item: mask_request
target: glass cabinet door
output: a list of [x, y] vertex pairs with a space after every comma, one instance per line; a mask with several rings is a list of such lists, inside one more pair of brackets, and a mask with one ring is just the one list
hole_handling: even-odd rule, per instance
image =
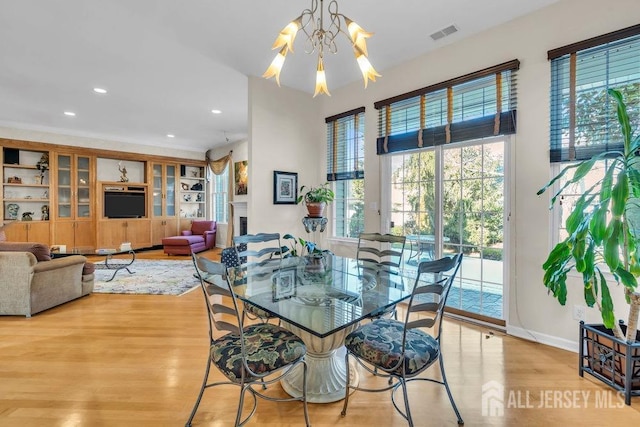
[[172, 165], [167, 165], [166, 168], [166, 215], [172, 217], [176, 215], [176, 200], [175, 196], [176, 176], [176, 166]]
[[153, 167], [153, 216], [162, 216], [162, 199], [163, 195], [162, 164], [154, 164]]
[[76, 218], [86, 218], [91, 216], [90, 183], [90, 161], [89, 157], [77, 156], [76, 183]]
[[72, 159], [71, 156], [65, 155], [59, 155], [58, 158], [57, 184], [58, 202], [58, 213], [57, 211], [58, 218], [71, 218], [72, 212], [72, 201], [71, 170], [71, 163]]

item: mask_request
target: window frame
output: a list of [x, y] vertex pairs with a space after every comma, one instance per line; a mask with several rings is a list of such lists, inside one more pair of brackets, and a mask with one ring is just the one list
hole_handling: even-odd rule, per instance
[[[577, 147], [570, 143], [566, 148], [562, 143], [562, 131], [566, 129], [570, 134], [568, 138], [574, 139], [579, 126], [576, 109], [576, 95], [580, 89], [577, 85], [580, 72], [577, 65], [578, 55], [585, 55], [594, 52], [608, 56], [610, 50], [615, 50], [622, 43], [640, 43], [640, 24], [548, 51], [548, 57], [550, 64], [551, 85], [549, 93], [550, 109], [550, 132], [549, 137], [551, 176], [556, 176], [565, 167], [571, 163], [580, 161], [600, 153], [618, 149], [619, 145], [610, 142], [612, 133], [607, 129], [606, 134], [598, 144]], [[561, 241], [561, 231], [564, 227], [562, 220], [562, 208], [558, 205], [551, 209], [550, 231], [551, 235], [550, 241], [553, 247]], [[596, 74], [595, 78], [588, 74], [593, 79], [601, 79], [590, 85], [605, 88], [609, 87], [611, 80], [621, 79], [611, 77], [610, 68], [606, 67], [602, 74]], [[568, 89], [570, 98], [569, 102], [573, 104], [564, 112], [561, 107], [563, 94], [565, 96]], [[557, 85], [565, 83], [568, 79], [570, 86], [563, 92]], [[556, 182], [549, 197], [560, 189], [561, 182]], [[623, 76], [635, 76], [634, 72]], [[587, 67], [582, 73], [592, 70]], [[562, 71], [568, 75], [561, 75]]]
[[[349, 241], [353, 241], [358, 237], [349, 237], [349, 222], [351, 218], [346, 216], [354, 202], [362, 204], [362, 226], [364, 230], [364, 187], [362, 191], [362, 198], [353, 199], [353, 182], [360, 181], [364, 184], [364, 157], [365, 107], [360, 107], [324, 119], [327, 126], [327, 181], [333, 182], [332, 189], [335, 194], [339, 194], [338, 187], [338, 181], [350, 181], [348, 197], [334, 199], [331, 211], [332, 215], [331, 238]], [[345, 211], [339, 212], [339, 206], [343, 206]], [[343, 234], [337, 234], [338, 230], [344, 230]], [[344, 223], [338, 228], [339, 221]]]
[[[376, 141], [377, 154], [382, 155], [434, 146], [516, 133], [517, 99], [516, 81], [520, 62], [516, 59], [390, 98], [375, 102], [374, 106], [378, 111], [378, 137]], [[468, 109], [463, 100], [466, 94], [473, 100], [472, 105], [481, 105], [483, 114], [473, 113], [474, 108]], [[492, 90], [496, 92], [486, 100], [484, 95], [486, 90]], [[470, 112], [471, 118], [463, 117]], [[404, 129], [397, 128], [404, 125]], [[480, 95], [481, 101], [476, 98]]]
[[[210, 203], [212, 218], [214, 220], [219, 224], [229, 224], [229, 192], [228, 194], [229, 187], [228, 183], [231, 163], [228, 162], [223, 173], [218, 175], [211, 173], [211, 192], [210, 197], [211, 203]], [[223, 202], [221, 207], [220, 207], [224, 221], [218, 221], [218, 215], [216, 197], [219, 194], [223, 196]], [[216, 191], [220, 180], [223, 180], [220, 186], [223, 191]]]
[[[578, 160], [585, 160], [603, 152], [619, 150], [623, 144], [615, 139], [617, 126], [608, 127], [609, 123], [617, 123], [614, 101], [605, 93], [608, 88], [622, 85], [622, 88], [640, 86], [640, 58], [637, 67], [633, 67], [633, 59], [640, 57], [640, 24], [548, 51], [551, 81], [549, 94], [550, 110], [550, 163], [568, 163]], [[580, 121], [581, 99], [588, 100], [589, 96], [596, 96], [599, 91], [604, 98], [604, 122], [597, 122], [596, 118], [603, 120], [602, 116], [590, 117], [585, 122]], [[586, 141], [583, 128], [593, 127], [600, 125], [603, 129], [592, 129]], [[623, 55], [624, 49], [632, 49], [627, 56]]]
[[[354, 236], [352, 237], [348, 236], [350, 224], [352, 217], [348, 218], [344, 215], [339, 216], [337, 210], [340, 202], [344, 203], [346, 211], [351, 206], [353, 202], [362, 204], [362, 227], [360, 232], [363, 232], [365, 223], [364, 218], [365, 213], [364, 196], [364, 178], [358, 178], [360, 179], [342, 180], [336, 181], [333, 183], [332, 188], [336, 196], [333, 203], [332, 216], [332, 239], [339, 239], [347, 241], [353, 241], [357, 240], [358, 236]], [[344, 183], [349, 182], [351, 185], [349, 193], [350, 197], [340, 198], [336, 197], [339, 193], [337, 186], [344, 182]], [[363, 184], [362, 199], [351, 197], [353, 194], [353, 189], [352, 184], [357, 181], [361, 181]], [[346, 230], [345, 235], [337, 235], [337, 229], [343, 228]], [[344, 222], [343, 227], [338, 227], [338, 221], [339, 219]]]

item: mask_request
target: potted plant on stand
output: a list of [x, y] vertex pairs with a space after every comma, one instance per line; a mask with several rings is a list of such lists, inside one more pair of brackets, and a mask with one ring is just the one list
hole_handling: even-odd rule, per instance
[[[636, 292], [637, 278], [640, 274], [640, 158], [637, 153], [640, 149], [640, 136], [634, 135], [623, 98], [620, 91], [609, 89], [608, 93], [616, 101], [618, 121], [620, 125], [624, 148], [620, 151], [609, 151], [566, 167], [539, 191], [538, 196], [561, 181], [570, 170], [574, 170], [573, 176], [565, 180], [551, 199], [551, 206], [555, 205], [563, 191], [569, 186], [578, 183], [583, 183], [587, 188], [577, 199], [566, 220], [567, 238], [553, 248], [544, 264], [544, 284], [562, 306], [566, 303], [567, 291], [567, 273], [575, 269], [582, 277], [585, 302], [590, 307], [596, 306], [602, 315], [603, 325], [585, 325], [581, 321], [580, 364], [580, 376], [586, 371], [615, 388], [625, 392], [625, 402], [630, 405], [630, 395], [640, 394], [640, 374], [633, 378], [634, 372], [640, 372], [640, 343], [636, 343], [638, 336], [637, 326], [640, 303], [640, 294]], [[611, 276], [617, 285], [622, 285], [630, 308], [626, 325], [616, 322], [610, 285]], [[584, 179], [594, 167], [606, 161], [603, 175], [594, 182], [585, 183]]]
[[[298, 197], [296, 201], [298, 203], [304, 201], [306, 205], [309, 217], [316, 218], [320, 218], [324, 216], [324, 212], [326, 205], [334, 200], [335, 195], [329, 186], [329, 183], [325, 183], [315, 187], [310, 187], [302, 186]], [[306, 187], [307, 191], [304, 191]]]

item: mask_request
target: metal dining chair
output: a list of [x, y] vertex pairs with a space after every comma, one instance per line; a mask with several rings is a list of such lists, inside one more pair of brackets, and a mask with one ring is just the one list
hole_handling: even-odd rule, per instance
[[396, 272], [400, 269], [406, 241], [406, 237], [397, 235], [374, 233], [360, 233], [358, 240], [358, 244], [356, 257], [358, 260], [371, 262], [388, 267], [390, 271], [396, 270]]
[[[282, 254], [282, 250], [279, 233], [259, 233], [254, 235], [249, 234], [233, 237], [233, 242], [236, 255], [236, 259], [239, 265], [254, 262], [261, 262], [275, 258], [281, 258]], [[259, 320], [265, 322], [274, 317], [265, 311], [258, 308], [250, 304], [245, 304], [244, 312], [250, 320]]]
[[[395, 408], [408, 422], [409, 426], [414, 426], [407, 393], [407, 383], [414, 381], [428, 381], [444, 385], [460, 426], [464, 423], [453, 398], [446, 376], [443, 361], [441, 344], [443, 312], [450, 289], [462, 261], [462, 253], [457, 255], [420, 263], [416, 279], [403, 321], [380, 318], [364, 324], [345, 338], [346, 354], [346, 390], [342, 416], [346, 415], [351, 389], [372, 392], [392, 390], [392, 402]], [[349, 384], [350, 372], [349, 357], [372, 374], [392, 380], [390, 384], [381, 388], [362, 388]], [[442, 381], [418, 376], [437, 361], [439, 361]], [[394, 395], [399, 388], [403, 389], [404, 409], [399, 408]], [[433, 335], [427, 332], [422, 328], [433, 328]], [[426, 276], [436, 278], [430, 281]]]
[[[356, 257], [362, 264], [377, 276], [388, 275], [399, 276], [402, 266], [402, 259], [406, 241], [406, 237], [388, 234], [372, 233], [360, 233], [358, 243]], [[392, 316], [396, 319], [396, 307], [392, 306], [382, 310], [371, 314], [370, 318], [377, 318], [385, 316]]]
[[[240, 396], [234, 426], [241, 426], [248, 422], [256, 410], [258, 397], [273, 401], [302, 401], [306, 425], [310, 426], [306, 397], [307, 367], [305, 360], [306, 346], [298, 336], [279, 326], [267, 323], [245, 325], [234, 288], [227, 279], [227, 271], [223, 265], [192, 253], [192, 258], [199, 276], [208, 314], [209, 338], [210, 351], [201, 388], [189, 418], [185, 425], [191, 426], [203, 396], [205, 389], [225, 384], [240, 386]], [[303, 388], [301, 397], [279, 398], [266, 395], [252, 387], [278, 382], [297, 365], [303, 365]], [[209, 382], [210, 366], [214, 366], [226, 377], [227, 381]], [[253, 397], [253, 405], [247, 417], [242, 418], [244, 400], [247, 393]], [[220, 296], [230, 297], [232, 302], [231, 306], [220, 303]], [[204, 281], [204, 273], [208, 279]]]
[[[281, 258], [282, 249], [279, 233], [258, 233], [257, 235], [249, 234], [233, 237], [233, 245], [236, 249], [239, 262], [243, 264], [250, 262], [259, 262], [268, 259], [277, 258]], [[276, 246], [269, 246], [271, 245], [278, 245]]]

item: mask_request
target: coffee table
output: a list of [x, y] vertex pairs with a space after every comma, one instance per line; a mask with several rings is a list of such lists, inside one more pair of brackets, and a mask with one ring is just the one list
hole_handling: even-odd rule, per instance
[[[90, 248], [79, 248], [67, 253], [53, 253], [51, 257], [57, 258], [75, 255], [81, 255], [95, 257], [104, 257], [104, 262], [95, 263], [96, 270], [108, 270], [113, 271], [112, 277], [105, 281], [109, 282], [113, 280], [118, 272], [124, 269], [130, 274], [134, 274], [136, 272], [129, 269], [136, 259], [136, 255], [134, 249], [122, 251], [114, 249], [94, 250]], [[115, 255], [124, 255], [128, 255], [128, 258], [114, 258]]]
[[[97, 270], [113, 270], [113, 275], [106, 281], [108, 282], [114, 279], [116, 275], [119, 271], [124, 269], [130, 274], [136, 273], [128, 268], [134, 263], [136, 257], [135, 250], [128, 250], [126, 251], [102, 252], [95, 253], [95, 255], [105, 257], [104, 263], [96, 263], [95, 265]], [[129, 259], [117, 258], [113, 258], [114, 255], [121, 255], [124, 254], [129, 254]]]

